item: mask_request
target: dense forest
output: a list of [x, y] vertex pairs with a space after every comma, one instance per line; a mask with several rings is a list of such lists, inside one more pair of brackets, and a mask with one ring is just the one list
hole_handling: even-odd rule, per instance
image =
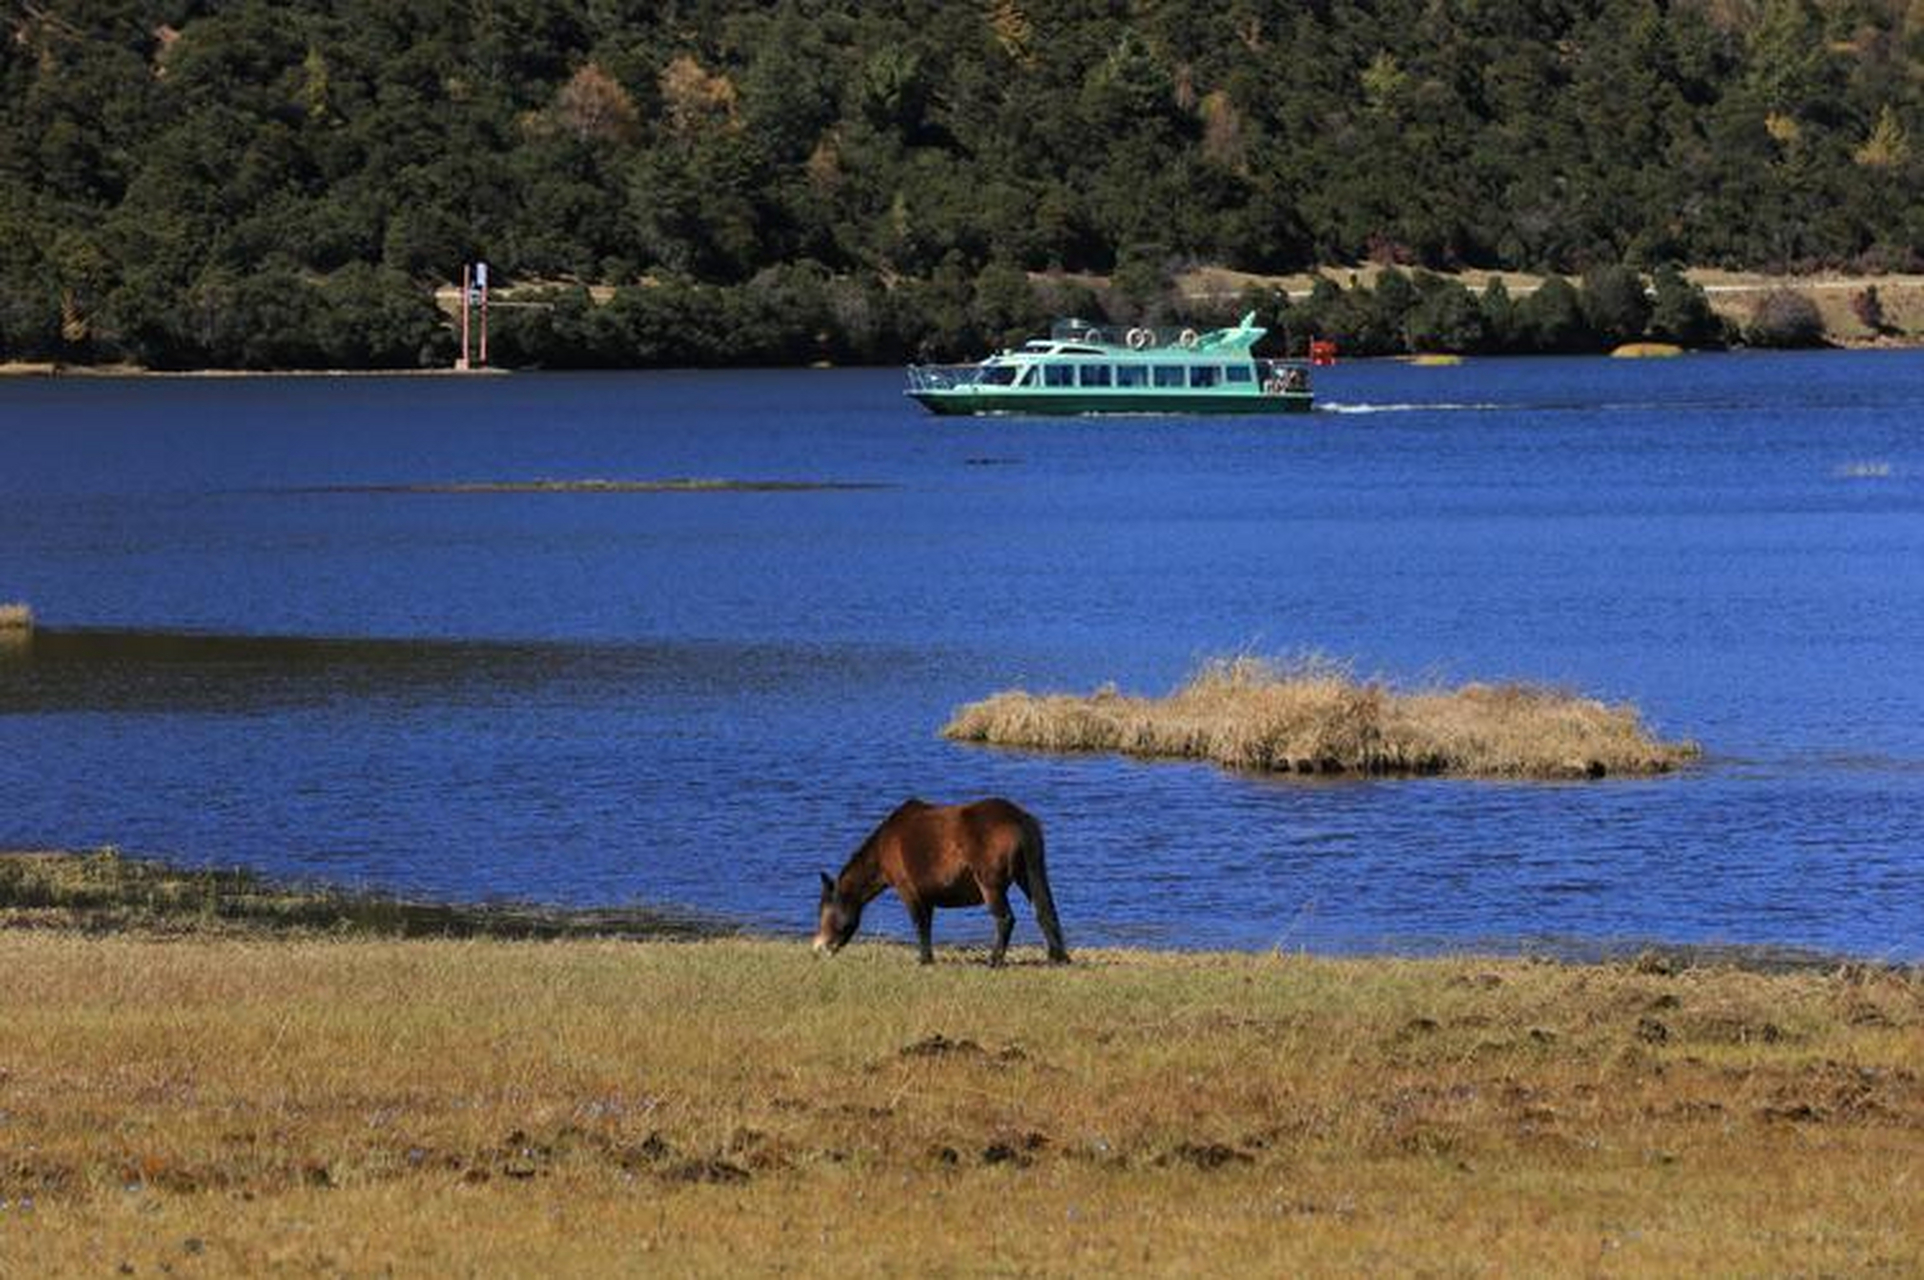
[[[1171, 274], [1199, 263], [1270, 274], [1367, 259], [1400, 267], [1369, 289], [1320, 285], [1307, 301], [1258, 291], [1245, 300], [1292, 342], [1314, 328], [1372, 350], [1576, 349], [1643, 333], [1714, 342], [1722, 329], [1671, 265], [1914, 270], [1924, 249], [1924, 162], [1910, 138], [1924, 116], [1924, 0], [987, 0], [962, 4], [896, 0], [12, 0], [0, 24], [0, 358], [135, 362], [160, 367], [403, 366], [446, 361], [453, 341], [432, 290], [483, 258], [497, 281], [496, 353], [505, 363], [613, 365], [897, 359], [920, 351], [963, 356], [1060, 312], [1160, 320], [1181, 309]], [[1582, 280], [1517, 298], [1470, 292], [1432, 273], [1466, 266], [1564, 273]]]

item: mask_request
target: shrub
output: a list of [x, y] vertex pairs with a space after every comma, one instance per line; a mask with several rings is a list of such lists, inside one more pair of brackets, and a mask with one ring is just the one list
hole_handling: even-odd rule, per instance
[[1673, 266], [1667, 264], [1656, 269], [1652, 276], [1652, 304], [1648, 327], [1652, 337], [1686, 346], [1720, 346], [1725, 340], [1725, 324], [1712, 309], [1703, 289], [1687, 279]]
[[1853, 315], [1865, 328], [1874, 334], [1884, 334], [1890, 329], [1881, 298], [1876, 285], [1870, 285], [1852, 296], [1851, 307]]
[[1769, 291], [1757, 301], [1750, 322], [1745, 331], [1746, 340], [1754, 346], [1778, 348], [1810, 347], [1825, 345], [1825, 326], [1816, 304], [1807, 294], [1784, 286]]
[[1426, 278], [1419, 283], [1419, 297], [1406, 320], [1409, 343], [1412, 351], [1463, 353], [1482, 349], [1488, 340], [1489, 330], [1485, 315], [1475, 296], [1459, 282]]
[[1519, 335], [1538, 350], [1546, 352], [1572, 352], [1594, 349], [1597, 341], [1584, 313], [1578, 291], [1561, 277], [1551, 276], [1516, 306]]
[[1652, 305], [1642, 280], [1635, 272], [1621, 265], [1608, 265], [1585, 272], [1581, 284], [1581, 305], [1588, 324], [1607, 345], [1613, 346], [1633, 341], [1643, 336], [1651, 316]]

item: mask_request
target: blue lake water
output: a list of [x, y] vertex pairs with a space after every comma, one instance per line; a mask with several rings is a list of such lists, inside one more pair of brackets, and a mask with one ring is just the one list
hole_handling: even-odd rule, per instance
[[[922, 416], [889, 370], [502, 377], [0, 381], [0, 598], [31, 601], [45, 630], [31, 648], [0, 648], [0, 846], [92, 846], [461, 899], [678, 903], [766, 929], [808, 928], [817, 882], [899, 798], [1009, 794], [1042, 817], [1069, 942], [1346, 951], [1667, 941], [1786, 944], [1903, 960], [1924, 952], [1924, 353], [1694, 356], [1680, 361], [1484, 360], [1442, 370], [1363, 362], [1324, 372], [1316, 415], [1272, 420], [945, 420]], [[954, 706], [1002, 688], [1167, 690], [1209, 654], [1317, 650], [1401, 680], [1532, 678], [1638, 703], [1661, 733], [1702, 741], [1706, 762], [1676, 777], [1560, 785], [1418, 780], [1324, 783], [1246, 777], [1203, 766], [960, 747], [935, 735]], [[363, 491], [369, 486], [550, 479], [673, 477], [864, 483], [876, 488], [792, 492], [432, 494]], [[985, 914], [943, 913], [937, 941], [987, 940]], [[899, 936], [901, 911], [885, 902], [869, 918]]]

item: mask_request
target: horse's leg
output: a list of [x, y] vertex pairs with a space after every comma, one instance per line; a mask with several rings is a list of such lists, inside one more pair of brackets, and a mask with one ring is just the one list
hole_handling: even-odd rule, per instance
[[996, 921], [996, 939], [990, 962], [992, 966], [999, 966], [1003, 963], [1006, 951], [1015, 924], [1014, 914], [1008, 902], [1005, 889], [983, 886], [984, 903]]
[[1046, 897], [1035, 904], [1038, 924], [1045, 936], [1048, 958], [1051, 963], [1068, 963], [1069, 957], [1052, 901]]
[[1025, 860], [1022, 875], [1015, 882], [1031, 901], [1038, 925], [1045, 938], [1050, 963], [1067, 963], [1069, 959], [1043, 865], [1038, 830], [1033, 855]]
[[909, 904], [909, 910], [918, 936], [919, 954], [919, 963], [926, 965], [934, 963], [932, 948], [932, 927], [934, 908], [932, 904], [918, 900]]

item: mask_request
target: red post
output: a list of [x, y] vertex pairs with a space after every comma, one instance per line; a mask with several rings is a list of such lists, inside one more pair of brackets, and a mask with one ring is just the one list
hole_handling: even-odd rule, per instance
[[461, 315], [461, 343], [460, 354], [456, 362], [456, 370], [465, 371], [470, 367], [469, 359], [470, 345], [470, 304], [471, 266], [464, 265], [460, 297]]
[[480, 286], [480, 317], [478, 363], [484, 369], [488, 364], [488, 286], [484, 278]]

